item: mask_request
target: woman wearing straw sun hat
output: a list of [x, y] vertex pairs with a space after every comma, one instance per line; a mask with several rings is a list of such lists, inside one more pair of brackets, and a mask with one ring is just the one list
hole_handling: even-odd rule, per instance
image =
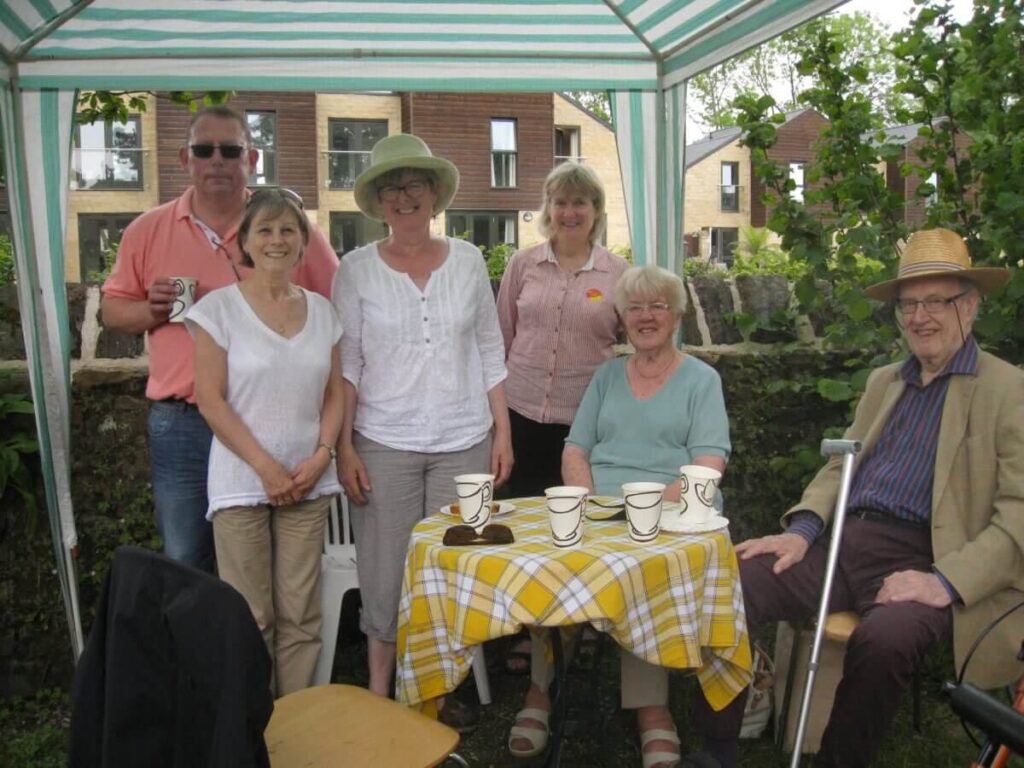
[[[395, 663], [398, 602], [407, 547], [413, 525], [451, 499], [455, 474], [490, 471], [499, 485], [507, 479], [513, 462], [505, 390], [504, 346], [482, 253], [470, 243], [431, 234], [431, 219], [449, 205], [458, 189], [459, 173], [450, 161], [433, 155], [421, 138], [399, 133], [379, 141], [372, 151], [371, 164], [355, 181], [355, 201], [366, 216], [389, 225], [389, 237], [346, 254], [334, 281], [333, 301], [347, 331], [340, 346], [347, 408], [338, 448], [340, 479], [351, 502], [363, 607], [361, 624], [369, 639], [370, 690], [387, 696]], [[452, 697], [441, 709], [441, 719], [456, 727], [466, 724], [457, 718]]]

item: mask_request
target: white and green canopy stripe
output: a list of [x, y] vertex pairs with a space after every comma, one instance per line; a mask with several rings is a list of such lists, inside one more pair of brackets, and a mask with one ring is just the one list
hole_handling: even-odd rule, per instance
[[654, 263], [674, 271], [681, 269], [682, 250], [683, 148], [685, 144], [685, 115], [686, 93], [685, 84], [663, 91], [613, 91], [611, 100], [630, 229], [634, 261], [639, 264]]
[[476, 60], [430, 56], [413, 59], [388, 57], [370, 59], [312, 58], [241, 58], [228, 61], [216, 58], [187, 58], [176, 61], [172, 69], [166, 60], [137, 59], [127, 67], [124, 59], [78, 60], [70, 71], [68, 62], [60, 60], [23, 63], [18, 67], [23, 87], [60, 87], [70, 84], [81, 89], [218, 90], [378, 90], [411, 91], [547, 92], [570, 89], [601, 90], [608, 88], [657, 89], [657, 68], [650, 62], [569, 61], [550, 58], [523, 60], [511, 58], [492, 58]]
[[831, 10], [842, 3], [834, 0], [776, 0], [770, 3], [746, 3], [749, 11], [724, 17], [720, 23], [706, 30], [706, 34], [684, 41], [664, 59], [663, 87], [679, 83], [788, 30]]
[[56, 19], [61, 21], [19, 59], [111, 59], [159, 56], [191, 57], [244, 55], [270, 58], [324, 54], [334, 57], [418, 56], [427, 55], [475, 59], [507, 55], [523, 59], [552, 56], [563, 59], [619, 61], [660, 61], [682, 53], [689, 62], [710, 60], [694, 48], [713, 37], [715, 48], [724, 48], [737, 39], [750, 46], [749, 32], [775, 27], [785, 28], [839, 4], [839, 0], [443, 0], [428, 2], [404, 0], [167, 0], [155, 4], [132, 0], [13, 0], [0, 7], [0, 46], [10, 54]]
[[[843, 0], [377, 0], [168, 0], [152, 4], [128, 0], [12, 0], [0, 6], [0, 58], [16, 64], [24, 87], [187, 89], [201, 88], [272, 89], [542, 91], [574, 89], [654, 90], [671, 86], [791, 27], [840, 5]], [[123, 59], [135, 60], [127, 73]]]
[[75, 97], [74, 90], [12, 91], [6, 79], [0, 83], [0, 121], [3, 131], [7, 183], [16, 260], [17, 287], [39, 438], [42, 468], [48, 503], [48, 513], [73, 647], [77, 655], [83, 645], [76, 590], [73, 584], [73, 550], [77, 544], [70, 489], [70, 331], [64, 279], [64, 233], [67, 205], [68, 176]]

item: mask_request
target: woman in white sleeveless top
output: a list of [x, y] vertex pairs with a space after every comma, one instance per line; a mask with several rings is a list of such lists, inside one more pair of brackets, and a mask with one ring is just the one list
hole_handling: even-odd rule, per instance
[[292, 284], [291, 275], [309, 239], [308, 224], [298, 196], [288, 190], [270, 189], [253, 194], [237, 235], [245, 258], [254, 269], [243, 281], [211, 292], [190, 310], [185, 321], [196, 340], [196, 401], [214, 434], [209, 465], [208, 491], [219, 575], [245, 596], [273, 658], [275, 693], [283, 695], [310, 685], [320, 650], [320, 559], [324, 526], [331, 497], [341, 491], [333, 458], [343, 415], [343, 392], [338, 344], [342, 334], [341, 324], [327, 299]]

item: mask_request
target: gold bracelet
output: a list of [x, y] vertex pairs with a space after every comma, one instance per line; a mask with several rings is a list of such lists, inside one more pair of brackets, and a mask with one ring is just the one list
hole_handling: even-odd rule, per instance
[[336, 460], [337, 456], [337, 452], [335, 448], [325, 443], [322, 442], [318, 444], [318, 448], [325, 448], [328, 452], [332, 460]]

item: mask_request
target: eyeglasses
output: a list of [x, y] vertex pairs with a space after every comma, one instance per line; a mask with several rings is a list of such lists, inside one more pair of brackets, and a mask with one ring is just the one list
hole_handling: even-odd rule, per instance
[[959, 299], [965, 296], [970, 291], [964, 291], [948, 298], [931, 296], [922, 300], [906, 299], [895, 300], [894, 305], [897, 312], [904, 317], [911, 317], [916, 314], [918, 306], [923, 307], [926, 313], [930, 315], [940, 314], [946, 310]]
[[403, 185], [391, 185], [379, 188], [377, 192], [380, 201], [393, 202], [404, 192], [408, 197], [415, 198], [421, 197], [431, 186], [427, 180], [412, 180]]
[[255, 191], [251, 194], [246, 202], [246, 207], [250, 206], [266, 197], [273, 195], [277, 195], [294, 203], [300, 210], [304, 210], [304, 203], [302, 197], [292, 189], [283, 187], [265, 187]]
[[448, 546], [477, 545], [484, 544], [505, 544], [514, 543], [514, 537], [507, 525], [492, 523], [484, 527], [478, 536], [473, 526], [462, 524], [452, 526], [446, 530], [443, 539], [443, 545]]
[[627, 314], [636, 316], [648, 312], [655, 314], [665, 313], [670, 310], [670, 306], [664, 302], [652, 302], [641, 304], [630, 304], [624, 309]]
[[211, 159], [215, 150], [219, 150], [222, 158], [226, 160], [234, 160], [240, 158], [243, 152], [247, 148], [243, 145], [227, 144], [194, 144], [190, 145], [191, 154], [200, 159]]

